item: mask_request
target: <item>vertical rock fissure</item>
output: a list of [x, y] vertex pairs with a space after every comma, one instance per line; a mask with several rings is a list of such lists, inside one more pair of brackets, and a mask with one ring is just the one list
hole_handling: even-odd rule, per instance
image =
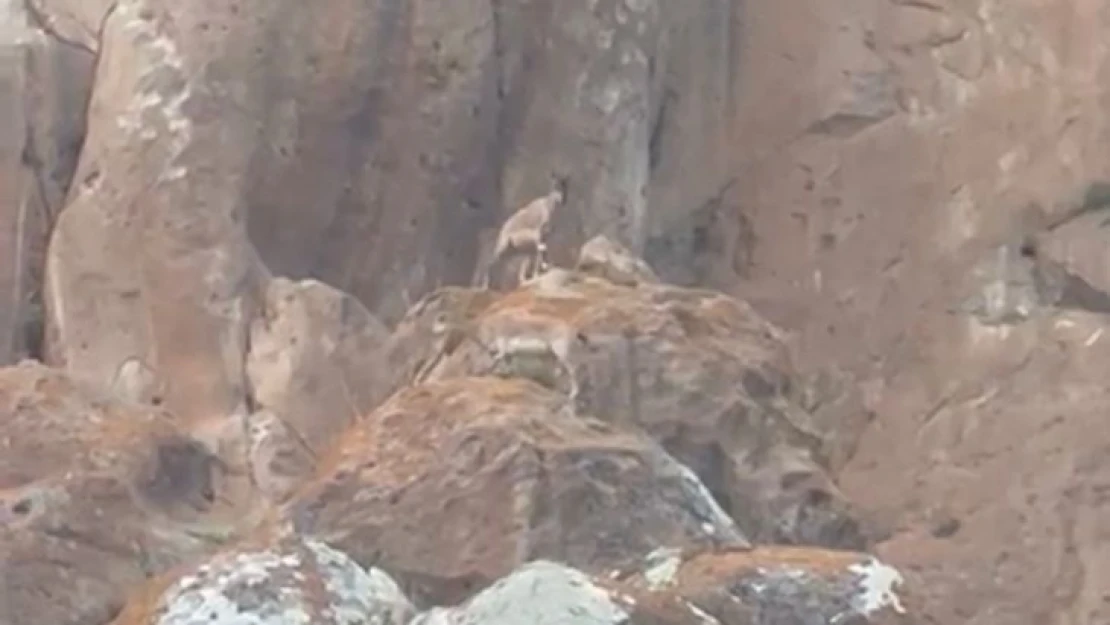
[[96, 51], [81, 42], [66, 37], [59, 32], [52, 26], [48, 17], [35, 5], [33, 0], [23, 0], [24, 8], [32, 26], [39, 30], [62, 45], [91, 54], [95, 55]]

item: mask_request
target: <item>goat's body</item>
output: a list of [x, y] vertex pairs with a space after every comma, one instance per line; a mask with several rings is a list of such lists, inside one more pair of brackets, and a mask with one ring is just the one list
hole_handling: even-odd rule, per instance
[[489, 285], [491, 271], [504, 257], [511, 254], [528, 252], [529, 256], [518, 272], [518, 282], [522, 282], [529, 277], [545, 270], [547, 266], [547, 251], [546, 238], [550, 229], [550, 221], [556, 207], [562, 203], [564, 197], [560, 191], [556, 191], [533, 200], [519, 209], [506, 220], [500, 229], [496, 244], [485, 273], [485, 285]]

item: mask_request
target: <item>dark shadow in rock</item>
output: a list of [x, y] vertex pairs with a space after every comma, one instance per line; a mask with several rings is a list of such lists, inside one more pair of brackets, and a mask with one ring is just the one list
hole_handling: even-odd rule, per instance
[[186, 438], [171, 438], [160, 441], [138, 477], [136, 486], [143, 497], [157, 506], [169, 510], [183, 505], [197, 512], [204, 512], [211, 508], [216, 499], [214, 473], [221, 461], [199, 441]]
[[728, 181], [715, 194], [699, 207], [664, 224], [648, 237], [644, 247], [643, 258], [658, 274], [662, 281], [679, 286], [724, 286], [725, 274], [720, 274], [723, 269], [731, 278], [747, 276], [756, 239], [752, 225], [729, 194], [735, 181]]

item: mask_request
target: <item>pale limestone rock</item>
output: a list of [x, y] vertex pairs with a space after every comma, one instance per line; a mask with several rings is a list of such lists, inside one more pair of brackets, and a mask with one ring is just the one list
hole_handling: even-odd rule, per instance
[[603, 235], [597, 235], [584, 244], [579, 253], [576, 269], [581, 272], [598, 276], [619, 285], [634, 286], [659, 282], [658, 278], [648, 264], [622, 245]]
[[389, 377], [382, 359], [382, 351], [388, 336], [388, 330], [352, 296], [314, 280], [296, 281], [276, 277], [267, 284], [261, 313], [250, 325], [250, 347], [246, 357], [246, 371], [253, 403], [276, 416], [315, 452], [324, 450], [348, 424], [374, 407], [384, 396]]
[[254, 484], [269, 501], [279, 504], [283, 503], [316, 469], [316, 456], [301, 437], [290, 427], [268, 410], [253, 413], [248, 419], [248, 446], [247, 457]]

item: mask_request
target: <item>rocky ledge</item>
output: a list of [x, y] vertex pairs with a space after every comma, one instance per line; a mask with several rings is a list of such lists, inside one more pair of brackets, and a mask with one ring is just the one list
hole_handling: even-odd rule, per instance
[[[15, 625], [28, 613], [42, 623], [132, 625], [350, 623], [883, 623], [906, 617], [901, 574], [867, 554], [863, 524], [828, 474], [824, 438], [801, 407], [783, 333], [743, 302], [717, 292], [664, 285], [649, 271], [622, 271], [613, 257], [597, 257], [595, 241], [575, 270], [555, 268], [506, 292], [456, 287], [440, 289], [416, 303], [390, 333], [352, 301], [345, 315], [318, 302], [345, 302], [321, 285], [274, 280], [267, 309], [282, 312], [259, 320], [254, 336], [296, 336], [298, 326], [333, 339], [329, 361], [348, 381], [307, 384], [294, 373], [309, 347], [275, 340], [254, 344], [249, 369], [259, 383], [249, 409], [183, 420], [147, 396], [104, 390], [32, 361], [0, 371], [0, 417], [5, 435], [0, 463], [0, 567], [5, 581], [0, 623]], [[317, 398], [321, 386], [337, 391], [349, 384], [364, 392], [374, 386], [385, 399], [367, 411]]]

